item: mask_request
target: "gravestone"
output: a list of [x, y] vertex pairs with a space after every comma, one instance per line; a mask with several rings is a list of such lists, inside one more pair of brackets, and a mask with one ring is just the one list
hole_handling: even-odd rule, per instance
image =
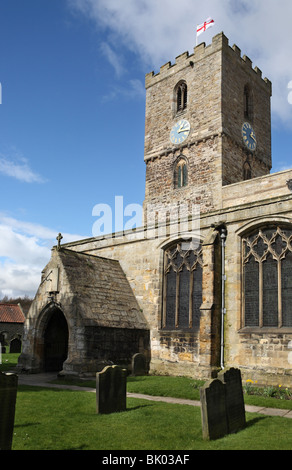
[[231, 369], [222, 371], [218, 374], [218, 378], [206, 383], [204, 387], [200, 389], [202, 424], [203, 439], [216, 439], [222, 437], [227, 434], [234, 433], [245, 427], [246, 423], [245, 414], [245, 410], [240, 369], [231, 368]]
[[18, 383], [18, 376], [14, 374], [0, 372], [0, 450], [11, 450], [12, 444], [14, 424], [16, 399]]
[[14, 338], [10, 343], [10, 353], [20, 353], [21, 351], [21, 340], [18, 338]]
[[115, 365], [105, 367], [102, 371], [96, 374], [96, 405], [97, 413], [101, 414], [117, 412], [126, 410], [126, 388], [127, 370], [120, 367], [120, 366]]
[[218, 375], [218, 379], [222, 381], [225, 385], [226, 407], [226, 411], [228, 427], [228, 433], [234, 433], [241, 429], [245, 427], [246, 423], [245, 413], [245, 409], [242, 385], [241, 374], [240, 370], [235, 368], [231, 368], [225, 371], [221, 371]]
[[201, 409], [202, 425], [203, 439], [210, 440], [221, 438], [228, 433], [228, 428], [226, 412], [225, 395], [225, 386], [220, 379], [214, 379], [214, 380], [207, 382], [200, 390]]
[[135, 376], [141, 376], [146, 375], [147, 372], [146, 359], [144, 355], [140, 353], [137, 353], [133, 355], [132, 360], [132, 375]]

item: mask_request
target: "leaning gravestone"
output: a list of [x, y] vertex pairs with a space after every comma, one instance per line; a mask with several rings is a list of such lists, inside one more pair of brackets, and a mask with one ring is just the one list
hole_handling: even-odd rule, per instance
[[242, 385], [241, 374], [240, 370], [235, 368], [231, 368], [225, 371], [221, 371], [218, 375], [218, 379], [222, 381], [226, 385], [225, 389], [226, 399], [226, 412], [228, 425], [228, 429], [229, 433], [234, 433], [241, 429], [245, 427], [246, 423], [245, 412], [245, 407], [244, 402]]
[[234, 433], [245, 427], [246, 422], [245, 417], [245, 410], [240, 369], [231, 368], [218, 374], [218, 378], [207, 383], [204, 387], [200, 389], [202, 423], [203, 439], [216, 439], [222, 437], [227, 434]]
[[96, 374], [96, 405], [97, 413], [103, 414], [117, 412], [126, 410], [126, 388], [127, 370], [120, 367], [120, 366], [115, 365], [105, 367], [102, 371]]
[[220, 379], [214, 379], [214, 380], [207, 382], [200, 390], [201, 409], [202, 425], [203, 438], [207, 440], [211, 440], [220, 438], [224, 436], [228, 433], [225, 400], [225, 386]]
[[16, 399], [18, 383], [18, 376], [14, 374], [0, 372], [0, 450], [11, 450], [12, 444], [14, 424]]
[[132, 375], [135, 376], [141, 376], [146, 375], [147, 371], [146, 366], [146, 359], [144, 355], [140, 353], [137, 353], [133, 355], [132, 360]]

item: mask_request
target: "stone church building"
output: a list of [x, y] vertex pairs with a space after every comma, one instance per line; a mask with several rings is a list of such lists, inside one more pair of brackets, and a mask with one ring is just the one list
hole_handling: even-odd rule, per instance
[[53, 248], [51, 259], [42, 274], [42, 279], [25, 324], [24, 344], [18, 367], [32, 373], [47, 370], [55, 370], [70, 375], [91, 375], [110, 363], [129, 365], [133, 354], [139, 352], [145, 355], [151, 373], [210, 378], [224, 367], [240, 367], [243, 377], [265, 383], [292, 386], [292, 170], [271, 174], [271, 84], [235, 44], [232, 48], [224, 34], [220, 33], [214, 37], [210, 45], [201, 44], [195, 47], [192, 54], [186, 52], [160, 68], [159, 73], [146, 74], [145, 150], [146, 179], [144, 208], [144, 224], [140, 228], [60, 245]]

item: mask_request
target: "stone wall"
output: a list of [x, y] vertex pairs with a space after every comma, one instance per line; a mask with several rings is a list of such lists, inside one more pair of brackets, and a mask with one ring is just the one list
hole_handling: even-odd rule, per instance
[[[235, 45], [231, 48], [225, 38], [223, 42], [222, 67], [222, 121], [223, 131], [233, 142], [233, 147], [232, 151], [233, 159], [232, 163], [236, 165], [237, 154], [240, 157], [242, 145], [241, 129], [244, 121], [249, 121], [253, 127], [257, 137], [257, 144], [256, 151], [252, 154], [258, 161], [263, 163], [262, 168], [266, 167], [265, 174], [262, 169], [260, 172], [254, 171], [254, 177], [269, 173], [271, 166], [271, 118], [270, 99], [272, 91], [271, 88], [271, 82], [267, 79], [262, 79], [262, 73], [257, 67], [253, 68], [251, 60], [244, 55], [241, 58], [241, 50]], [[251, 116], [247, 117], [244, 114], [244, 89], [247, 84], [249, 88], [252, 102], [253, 111]], [[223, 179], [232, 183], [242, 179], [242, 172], [237, 173], [237, 179], [232, 178], [228, 175], [229, 171], [233, 171], [233, 165], [226, 164]], [[228, 157], [228, 150], [224, 156]]]
[[[188, 148], [184, 149], [182, 153], [175, 151], [160, 158], [147, 162], [146, 171], [146, 183], [145, 192], [144, 211], [145, 217], [148, 212], [149, 207], [153, 206], [157, 212], [172, 204], [182, 204], [189, 203], [190, 206], [189, 213], [191, 213], [191, 205], [197, 205], [202, 213], [218, 207], [218, 201], [220, 201], [221, 185], [220, 181], [221, 175], [220, 155], [221, 151], [221, 145], [218, 137], [211, 137], [203, 142], [199, 142]], [[174, 178], [175, 164], [181, 156], [186, 158], [188, 166], [188, 186], [176, 189], [174, 186]]]
[[258, 380], [259, 383], [292, 386], [291, 350], [292, 332], [291, 328], [244, 328], [242, 313], [243, 298], [242, 285], [242, 269], [241, 246], [242, 234], [252, 230], [257, 227], [263, 227], [272, 222], [280, 224], [292, 224], [292, 196], [285, 182], [292, 177], [292, 172], [288, 171], [279, 173], [232, 185], [223, 189], [223, 204], [225, 208], [225, 218], [228, 231], [228, 236], [226, 246], [226, 295], [225, 300], [227, 313], [225, 319], [225, 359], [227, 365], [240, 367], [244, 379]]
[[[242, 297], [241, 234], [253, 227], [273, 221], [283, 222], [292, 224], [292, 195], [286, 184], [292, 175], [292, 171], [286, 171], [223, 187], [222, 209], [200, 214], [200, 236], [203, 242], [203, 303], [201, 307], [201, 320], [200, 329], [196, 334], [183, 331], [164, 332], [161, 328], [163, 273], [163, 249], [170, 241], [171, 237], [147, 238], [143, 228], [137, 230], [136, 234], [122, 233], [98, 239], [90, 239], [74, 244], [69, 244], [72, 249], [119, 260], [150, 328], [151, 357], [150, 372], [209, 377], [213, 370], [220, 366], [221, 278], [220, 245], [213, 227], [217, 227], [224, 223], [227, 229], [227, 237], [225, 251], [225, 300], [226, 314], [224, 318], [224, 366], [229, 367], [239, 367], [242, 371], [243, 377], [284, 384], [291, 385], [291, 351], [292, 332], [288, 328], [284, 331], [267, 329], [254, 331], [248, 331], [242, 328]], [[258, 192], [262, 198], [255, 196]]]

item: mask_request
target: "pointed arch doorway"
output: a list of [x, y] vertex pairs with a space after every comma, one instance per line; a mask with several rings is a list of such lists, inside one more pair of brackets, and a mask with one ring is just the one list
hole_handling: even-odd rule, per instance
[[55, 307], [47, 323], [44, 333], [44, 371], [48, 372], [59, 371], [63, 370], [63, 362], [67, 359], [68, 351], [68, 335], [69, 337], [67, 321], [65, 317], [61, 310]]

